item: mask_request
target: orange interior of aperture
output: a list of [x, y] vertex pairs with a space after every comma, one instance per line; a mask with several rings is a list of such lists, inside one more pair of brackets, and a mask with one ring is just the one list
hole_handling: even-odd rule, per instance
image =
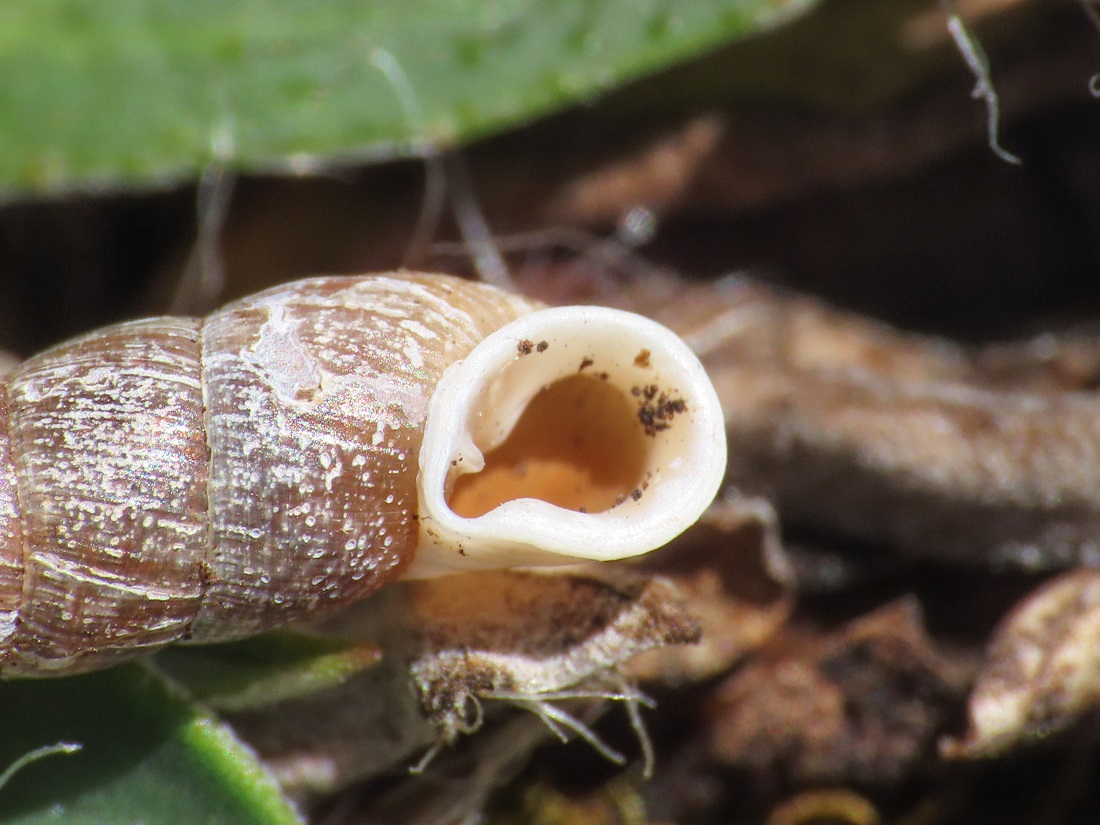
[[640, 491], [645, 470], [648, 446], [642, 427], [638, 423], [636, 406], [617, 388], [606, 381], [578, 374], [557, 381], [533, 397], [506, 441], [486, 454], [484, 470], [459, 476], [447, 501], [456, 514], [469, 518], [480, 516], [507, 501], [519, 498], [537, 498], [567, 509], [589, 512], [605, 511]]

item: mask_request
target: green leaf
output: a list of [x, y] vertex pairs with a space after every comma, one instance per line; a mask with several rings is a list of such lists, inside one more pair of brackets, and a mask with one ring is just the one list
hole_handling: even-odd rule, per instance
[[45, 756], [21, 768], [0, 791], [0, 821], [7, 823], [65, 823], [69, 825], [196, 823], [207, 825], [291, 825], [302, 822], [252, 753], [222, 724], [197, 711], [155, 673], [137, 664], [67, 679], [29, 680], [0, 683], [0, 765], [6, 766], [38, 748], [60, 742], [80, 744], [78, 752]]
[[[816, 0], [375, 0], [187, 0], [5, 0], [0, 11], [0, 191], [46, 192], [163, 183], [193, 175], [214, 158], [240, 169], [311, 170], [335, 160], [393, 155], [412, 141], [428, 139], [442, 145], [488, 133], [590, 97], [614, 85], [787, 19]], [[407, 81], [388, 79], [378, 67], [378, 49], [390, 55]], [[409, 91], [404, 105], [399, 100], [401, 86]]]
[[316, 638], [283, 630], [239, 642], [201, 647], [173, 647], [161, 652], [155, 659], [156, 666], [185, 688], [192, 697], [217, 710], [237, 711], [266, 706], [341, 684], [351, 676], [379, 662], [381, 650], [374, 645]]

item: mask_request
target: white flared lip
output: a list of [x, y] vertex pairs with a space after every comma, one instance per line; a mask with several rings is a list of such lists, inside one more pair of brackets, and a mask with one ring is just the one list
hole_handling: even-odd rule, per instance
[[[726, 443], [721, 405], [702, 365], [692, 351], [672, 331], [643, 316], [611, 308], [574, 306], [539, 310], [491, 333], [463, 360], [448, 368], [431, 401], [420, 458], [421, 533], [441, 543], [455, 544], [455, 567], [544, 565], [619, 559], [639, 555], [665, 544], [695, 522], [717, 493], [726, 469]], [[641, 381], [644, 375], [633, 361], [642, 348], [650, 352], [648, 372], [659, 385], [673, 387], [687, 402], [686, 421], [678, 421], [670, 433], [657, 436], [679, 440], [674, 456], [662, 464], [663, 479], [649, 487], [638, 501], [629, 497], [607, 512], [579, 513], [531, 497], [509, 501], [477, 518], [465, 518], [452, 511], [446, 501], [448, 477], [459, 454], [478, 469], [480, 454], [469, 434], [479, 424], [477, 407], [501, 375], [520, 358], [528, 359], [534, 386], [516, 404], [516, 413], [502, 412], [509, 431], [522, 409], [538, 389], [577, 371], [576, 363], [591, 352], [598, 361], [592, 369]], [[517, 341], [546, 342], [552, 356], [544, 360], [539, 353], [517, 354]], [[425, 569], [439, 562], [434, 551], [420, 566]]]

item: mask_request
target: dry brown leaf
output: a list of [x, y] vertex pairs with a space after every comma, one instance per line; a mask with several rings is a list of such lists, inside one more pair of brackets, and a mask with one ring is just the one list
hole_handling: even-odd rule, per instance
[[713, 699], [710, 747], [715, 759], [724, 764], [761, 772], [798, 783], [851, 782], [889, 785], [904, 779], [934, 756], [936, 740], [947, 718], [952, 703], [960, 697], [963, 688], [956, 669], [935, 650], [923, 630], [916, 600], [906, 599], [887, 606], [830, 634], [786, 632], [720, 685]]
[[997, 358], [934, 338], [910, 335], [809, 299], [779, 292], [739, 276], [692, 289], [672, 275], [653, 273], [624, 289], [619, 303], [648, 312], [683, 335], [702, 358], [724, 404], [730, 448], [729, 479], [746, 494], [769, 495], [787, 523], [809, 525], [821, 533], [895, 545], [908, 554], [953, 562], [1042, 568], [1100, 561], [1100, 404], [1092, 391], [1061, 391], [1073, 369], [1075, 347], [1053, 348], [1064, 357], [1049, 359], [1034, 347], [1000, 348], [998, 370], [987, 368]]
[[665, 645], [698, 642], [700, 631], [676, 588], [666, 579], [634, 575], [596, 578], [497, 571], [419, 582], [409, 588], [419, 648], [410, 669], [424, 710], [448, 742], [469, 729], [470, 703], [493, 698], [522, 703], [599, 678], [637, 654]]
[[997, 630], [969, 700], [969, 729], [962, 742], [948, 742], [944, 749], [947, 756], [975, 757], [996, 755], [1018, 745], [1036, 741], [1070, 726], [1100, 703], [1100, 570], [1073, 570], [1050, 580], [1016, 607]]
[[724, 672], [747, 653], [761, 645], [786, 623], [795, 604], [790, 568], [778, 538], [775, 513], [764, 499], [740, 499], [731, 493], [715, 502], [697, 525], [671, 544], [644, 559], [643, 569], [669, 577], [683, 596], [692, 616], [699, 622], [703, 633], [697, 644], [682, 646], [665, 646], [633, 658], [626, 666], [629, 673], [644, 681], [660, 681], [670, 685], [702, 681]]
[[665, 213], [673, 206], [679, 207], [700, 176], [708, 174], [714, 163], [714, 156], [725, 129], [723, 119], [714, 115], [704, 115], [693, 119], [622, 158], [611, 159], [603, 165], [567, 183], [556, 196], [546, 204], [546, 213], [551, 220], [585, 224], [614, 223], [630, 206], [641, 205]]
[[[572, 689], [590, 699], [580, 707], [583, 713], [600, 693], [630, 694], [615, 669], [636, 653], [664, 645], [696, 641], [700, 632], [675, 588], [665, 579], [623, 573], [610, 580], [578, 575], [543, 575], [495, 571], [406, 583], [388, 589], [313, 628], [329, 635], [375, 640], [385, 652], [381, 663], [340, 686], [260, 711], [232, 715], [233, 726], [256, 748], [285, 788], [297, 796], [328, 793], [362, 779], [412, 765], [418, 753], [477, 730], [487, 716], [519, 707], [538, 712]], [[529, 750], [540, 737], [530, 738]]]

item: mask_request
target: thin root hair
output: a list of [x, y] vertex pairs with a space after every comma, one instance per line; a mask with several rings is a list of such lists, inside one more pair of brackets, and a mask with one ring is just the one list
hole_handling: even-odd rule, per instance
[[221, 236], [227, 217], [235, 186], [235, 174], [226, 166], [227, 157], [217, 156], [203, 167], [196, 191], [196, 236], [182, 274], [169, 304], [168, 311], [172, 314], [202, 315], [208, 313], [218, 304], [225, 286], [225, 267], [221, 252]]
[[626, 757], [606, 743], [587, 725], [566, 711], [548, 702], [532, 700], [526, 703], [518, 702], [516, 704], [529, 709], [537, 714], [547, 726], [563, 743], [568, 741], [568, 737], [563, 728], [573, 731], [592, 746], [599, 754], [609, 761], [620, 766], [626, 764]]
[[[463, 158], [457, 151], [443, 153], [434, 142], [428, 141], [422, 147], [422, 156], [425, 167], [425, 191], [420, 211], [405, 256], [406, 265], [417, 265], [426, 258], [431, 239], [437, 231], [444, 203], [449, 191], [454, 216], [462, 237], [472, 252], [475, 267], [481, 280], [502, 289], [514, 290], [513, 281], [501, 254], [494, 245], [491, 231], [473, 193], [473, 186]], [[373, 48], [369, 56], [370, 63], [381, 72], [391, 87], [413, 136], [428, 134], [425, 117], [412, 84], [396, 57], [385, 49]]]
[[[626, 269], [633, 272], [651, 271], [655, 266], [638, 252], [636, 245], [625, 243], [618, 234], [606, 237], [580, 229], [562, 226], [497, 236], [493, 238], [493, 244], [500, 253], [527, 253], [532, 255], [557, 249], [576, 255], [582, 264], [609, 271]], [[431, 245], [431, 250], [434, 254], [474, 257], [476, 253], [466, 242], [439, 241]]]
[[0, 789], [4, 788], [18, 772], [32, 763], [50, 756], [60, 754], [72, 754], [81, 750], [83, 745], [79, 743], [60, 742], [54, 744], [40, 747], [27, 752], [12, 762], [0, 775]]
[[640, 707], [655, 708], [656, 702], [627, 681], [620, 673], [609, 677], [617, 682], [615, 689], [586, 689], [551, 691], [535, 694], [499, 691], [486, 694], [483, 698], [507, 702], [536, 714], [559, 740], [567, 743], [569, 730], [583, 739], [607, 760], [617, 765], [626, 765], [626, 757], [601, 739], [588, 725], [552, 702], [598, 700], [622, 702], [625, 706], [630, 724], [638, 740], [643, 759], [643, 777], [652, 777], [655, 760], [655, 750], [640, 713]]
[[431, 745], [419, 760], [408, 768], [408, 774], [420, 776], [437, 757], [441, 752], [445, 744], [443, 740], [438, 740]]
[[476, 199], [471, 178], [464, 157], [458, 151], [446, 153], [442, 159], [448, 180], [454, 217], [464, 241], [471, 251], [475, 269], [483, 282], [504, 290], [515, 291], [515, 286], [507, 266], [495, 242], [490, 228]]
[[972, 98], [984, 100], [987, 110], [988, 147], [1002, 160], [1013, 165], [1018, 165], [1022, 162], [1019, 157], [1009, 152], [1000, 145], [998, 132], [1000, 119], [999, 98], [992, 82], [988, 59], [978, 40], [969, 32], [955, 8], [953, 0], [939, 0], [947, 18], [947, 27], [960, 53], [976, 80], [976, 84], [972, 93]]
[[699, 326], [683, 335], [683, 340], [699, 358], [709, 354], [740, 334], [754, 323], [754, 316], [759, 315], [759, 308], [752, 305], [742, 305], [728, 308]]
[[[418, 216], [404, 256], [404, 263], [410, 267], [420, 266], [427, 257], [431, 240], [437, 232], [446, 198], [447, 188], [447, 176], [438, 145], [427, 139], [420, 147], [425, 172], [424, 191]], [[381, 72], [389, 84], [400, 106], [411, 135], [427, 135], [424, 114], [411, 83], [396, 57], [390, 51], [380, 48], [373, 48], [369, 56], [370, 63]]]

